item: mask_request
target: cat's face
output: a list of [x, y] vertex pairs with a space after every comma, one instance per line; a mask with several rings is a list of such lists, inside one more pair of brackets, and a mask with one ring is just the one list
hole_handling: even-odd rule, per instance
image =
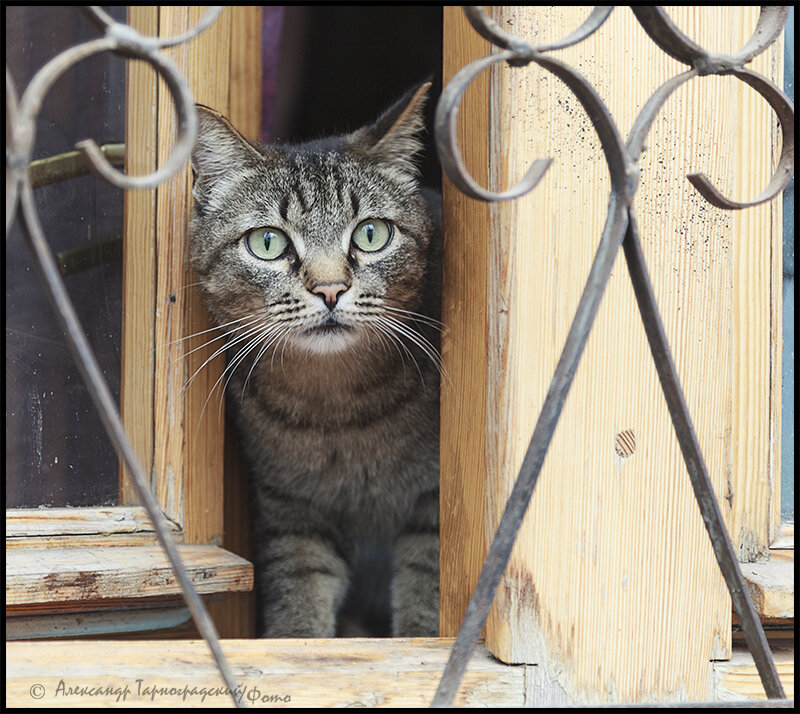
[[391, 342], [390, 332], [402, 334], [409, 313], [418, 310], [429, 242], [434, 227], [425, 203], [419, 193], [412, 158], [420, 149], [421, 107], [428, 84], [388, 111], [376, 124], [346, 136], [293, 147], [265, 147], [247, 142], [218, 113], [199, 107], [199, 134], [193, 154], [195, 204], [191, 224], [191, 260], [216, 321], [232, 329], [241, 349], [250, 347], [256, 354], [284, 344], [314, 353], [334, 353], [369, 343]]

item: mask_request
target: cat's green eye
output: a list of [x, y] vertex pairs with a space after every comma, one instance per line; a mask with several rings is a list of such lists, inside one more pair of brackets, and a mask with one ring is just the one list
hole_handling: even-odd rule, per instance
[[245, 244], [250, 253], [256, 257], [263, 260], [273, 260], [281, 257], [284, 253], [289, 243], [287, 236], [281, 231], [275, 228], [265, 227], [253, 230], [245, 236]]
[[379, 251], [387, 245], [392, 236], [393, 229], [390, 224], [381, 219], [375, 218], [360, 222], [352, 234], [352, 241], [356, 247], [365, 252], [372, 252]]

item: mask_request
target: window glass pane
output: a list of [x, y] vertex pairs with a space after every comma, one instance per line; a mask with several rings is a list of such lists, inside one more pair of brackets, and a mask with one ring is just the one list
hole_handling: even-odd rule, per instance
[[[781, 481], [781, 521], [794, 521], [794, 338], [795, 299], [794, 286], [794, 178], [783, 193], [783, 212], [784, 234], [783, 257], [783, 364]], [[795, 10], [792, 6], [786, 26], [785, 39], [784, 90], [794, 102], [794, 16]]]
[[[28, 253], [21, 230], [15, 224], [6, 241], [6, 489], [7, 507], [112, 505], [118, 501], [118, 461], [72, 359]], [[118, 400], [120, 369], [122, 191], [91, 175], [34, 189], [40, 219], [53, 252], [59, 257], [66, 285], [114, 395]], [[47, 95], [38, 118], [34, 160], [73, 150], [75, 142], [90, 137], [100, 144], [124, 141], [125, 61], [106, 52], [83, 61], [62, 75]], [[62, 50], [99, 36], [98, 30], [74, 7], [19, 6], [6, 8], [7, 65], [21, 95], [35, 72]], [[125, 21], [124, 6], [104, 8], [115, 18]]]

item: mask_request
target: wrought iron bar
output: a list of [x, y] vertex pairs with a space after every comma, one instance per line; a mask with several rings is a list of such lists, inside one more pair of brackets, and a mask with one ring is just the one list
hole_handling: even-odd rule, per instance
[[643, 254], [632, 206], [629, 210], [628, 230], [623, 245], [624, 255], [653, 358], [698, 505], [721, 571], [740, 619], [748, 647], [752, 654], [767, 695], [771, 698], [785, 698], [765, 635], [740, 568], [724, 522], [691, 420], [656, 302]]
[[115, 21], [98, 8], [85, 8], [88, 17], [105, 30], [105, 36], [68, 49], [55, 57], [36, 73], [19, 101], [10, 71], [6, 71], [7, 121], [6, 188], [7, 232], [15, 217], [19, 218], [29, 248], [46, 293], [60, 323], [75, 361], [114, 448], [128, 469], [137, 495], [154, 525], [157, 537], [169, 560], [195, 624], [206, 642], [236, 706], [243, 707], [245, 703], [236, 696], [237, 686], [221, 648], [215, 627], [182, 562], [164, 516], [149, 487], [146, 475], [125, 432], [119, 412], [72, 304], [38, 218], [33, 195], [29, 166], [35, 140], [35, 120], [47, 92], [58, 77], [80, 60], [98, 53], [108, 51], [147, 61], [163, 76], [175, 101], [178, 118], [178, 139], [169, 160], [153, 174], [140, 177], [129, 177], [115, 170], [93, 140], [80, 141], [77, 146], [94, 170], [114, 185], [123, 188], [154, 187], [178, 171], [189, 157], [196, 134], [197, 121], [189, 88], [174, 63], [159, 52], [160, 48], [189, 40], [211, 24], [221, 12], [221, 6], [210, 9], [197, 25], [179, 38], [145, 38], [131, 28]]
[[536, 160], [518, 186], [496, 194], [476, 184], [465, 169], [458, 150], [456, 124], [459, 100], [472, 80], [488, 67], [503, 60], [513, 67], [522, 67], [534, 61], [557, 75], [579, 98], [597, 131], [608, 163], [612, 187], [609, 202], [609, 214], [595, 258], [558, 364], [516, 480], [435, 695], [432, 706], [446, 706], [451, 704], [484, 624], [534, 488], [618, 250], [622, 243], [641, 316], [698, 505], [767, 696], [771, 699], [786, 699], [764, 633], [749, 595], [722, 518], [679, 383], [644, 262], [632, 207], [638, 176], [637, 161], [654, 118], [672, 92], [689, 79], [706, 74], [733, 74], [760, 92], [775, 110], [783, 130], [783, 146], [777, 169], [768, 187], [754, 200], [744, 203], [728, 200], [702, 175], [692, 174], [687, 177], [707, 201], [724, 208], [738, 209], [771, 200], [785, 187], [792, 175], [794, 154], [793, 104], [777, 86], [743, 66], [777, 39], [788, 15], [788, 8], [762, 7], [755, 33], [740, 51], [732, 55], [712, 55], [683, 35], [660, 7], [633, 7], [639, 23], [663, 50], [692, 68], [668, 81], [652, 95], [635, 121], [627, 143], [620, 153], [616, 139], [617, 129], [606, 107], [583, 77], [569, 67], [543, 55], [547, 50], [574, 44], [598, 29], [612, 9], [598, 6], [580, 28], [561, 41], [537, 48], [502, 31], [480, 7], [464, 7], [465, 15], [477, 32], [505, 50], [473, 62], [455, 74], [442, 94], [435, 121], [436, 142], [443, 168], [453, 183], [465, 194], [488, 202], [515, 199], [533, 189], [549, 165], [550, 159]]

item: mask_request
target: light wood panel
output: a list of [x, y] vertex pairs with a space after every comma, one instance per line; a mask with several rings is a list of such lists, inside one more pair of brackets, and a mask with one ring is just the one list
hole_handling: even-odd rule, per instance
[[[126, 547], [37, 548], [13, 549], [7, 552], [6, 575], [6, 611], [25, 611], [42, 603], [48, 603], [56, 611], [61, 602], [82, 602], [85, 608], [93, 601], [126, 598], [145, 598], [177, 594], [181, 592], [170, 563], [159, 545]], [[178, 545], [178, 552], [197, 591], [204, 594], [234, 590], [252, 589], [253, 569], [248, 562], [215, 546], [194, 546]]]
[[[151, 192], [127, 192], [126, 288], [123, 411], [126, 425], [148, 471], [152, 473], [154, 490], [165, 514], [179, 526], [186, 543], [216, 543], [247, 556], [247, 504], [245, 475], [236, 460], [233, 449], [225, 449], [225, 406], [219, 378], [225, 363], [222, 355], [206, 363], [215, 348], [202, 346], [214, 333], [192, 336], [212, 326], [190, 267], [187, 228], [191, 207], [191, 171], [188, 163], [180, 173]], [[212, 26], [190, 42], [165, 50], [186, 78], [195, 101], [213, 107], [229, 117], [247, 135], [258, 139], [261, 111], [261, 7], [226, 7]], [[168, 159], [176, 136], [175, 111], [166, 83], [141, 63], [131, 63], [128, 93], [128, 143], [133, 167], [144, 173]], [[184, 33], [200, 20], [207, 8], [194, 6], [131, 9], [131, 22], [148, 34], [170, 36]], [[215, 604], [222, 631], [240, 636], [252, 633], [252, 603], [247, 595], [238, 602]], [[136, 503], [135, 495], [123, 479], [123, 503]]]
[[[748, 699], [759, 700], [766, 699], [757, 670], [748, 651], [743, 647], [738, 647], [729, 661], [712, 663], [711, 686], [711, 700], [720, 701], [722, 707], [727, 702], [740, 701]], [[772, 647], [777, 672], [787, 698], [794, 699], [794, 645], [790, 641], [784, 648]]]
[[[782, 339], [782, 266], [783, 204], [780, 197], [767, 204], [731, 215], [732, 227], [731, 260], [733, 273], [732, 316], [732, 409], [731, 480], [734, 500], [729, 527], [741, 561], [752, 562], [769, 557], [769, 547], [778, 532], [780, 524], [780, 503]], [[755, 197], [766, 186], [778, 161], [781, 144], [779, 123], [759, 94], [738, 82], [736, 103], [727, 122], [732, 138], [731, 156], [740, 158], [732, 164], [732, 197], [745, 200]], [[783, 89], [784, 44], [782, 38], [749, 65]], [[741, 22], [734, 25], [735, 38], [740, 45], [748, 38], [752, 23]]]
[[[448, 656], [453, 639], [402, 639], [390, 640], [340, 639], [336, 640], [272, 640], [267, 648], [262, 641], [223, 640], [221, 645], [249, 706], [316, 707], [370, 706], [375, 707], [428, 707]], [[204, 641], [108, 641], [83, 639], [55, 642], [7, 642], [6, 702], [9, 707], [31, 706], [33, 692], [39, 706], [132, 706], [160, 708], [171, 706], [230, 707], [228, 694], [212, 691], [222, 684]], [[552, 707], [568, 704], [563, 693], [540, 680], [538, 666], [510, 667], [497, 662], [479, 645], [465, 672], [464, 682], [454, 702], [455, 706], [515, 707]], [[711, 662], [711, 685], [704, 699], [722, 702], [764, 697], [750, 654], [740, 647], [730, 662]], [[788, 695], [793, 696], [794, 654], [792, 649], [776, 651], [777, 670]], [[86, 691], [68, 695], [66, 687], [94, 688], [91, 694]], [[191, 687], [207, 687], [205, 701], [200, 691], [191, 692]], [[156, 687], [174, 688], [178, 692], [160, 691]], [[186, 704], [181, 699], [184, 688], [188, 689]], [[127, 684], [128, 694], [121, 696]]]
[[[488, 252], [488, 205], [466, 197], [443, 176], [443, 216], [442, 321], [446, 327], [442, 341], [443, 364], [452, 381], [443, 378], [441, 388], [440, 508], [441, 514], [440, 565], [440, 636], [452, 636], [456, 634], [485, 557], [484, 531], [487, 355], [486, 275]], [[465, 157], [468, 168], [476, 180], [486, 185], [488, 178], [488, 78], [486, 74], [464, 95], [459, 114], [459, 142], [471, 149]], [[444, 77], [445, 84], [466, 62], [489, 54], [489, 43], [472, 30], [459, 7], [443, 7]]]
[[[184, 527], [186, 543], [222, 543], [224, 411], [221, 393], [211, 391], [225, 363], [221, 356], [204, 365], [211, 354], [210, 347], [191, 351], [203, 340], [183, 339], [209, 328], [211, 324], [199, 292], [191, 286], [196, 281], [188, 265], [188, 245], [187, 226], [191, 208], [191, 170], [188, 166], [157, 189], [156, 223], [157, 255], [156, 311], [155, 440], [157, 496], [166, 513]], [[230, 13], [224, 11], [211, 27], [189, 43], [178, 45], [173, 49], [172, 58], [188, 81], [196, 101], [227, 112], [230, 44]], [[160, 161], [164, 161], [172, 149], [176, 129], [174, 108], [164, 80], [159, 79], [158, 146]], [[160, 6], [159, 32], [165, 37], [180, 34], [197, 24], [205, 8], [194, 7]], [[196, 374], [187, 388], [187, 382]]]
[[[107, 507], [105, 508], [58, 508], [36, 509], [11, 509], [6, 511], [6, 539], [7, 543], [22, 539], [49, 538], [56, 536], [88, 535], [99, 536], [145, 532], [154, 533], [154, 527], [143, 507]], [[168, 526], [178, 530], [174, 525], [168, 522]]]
[[[248, 706], [293, 707], [429, 707], [448, 656], [452, 640], [418, 639], [320, 639], [316, 640], [272, 640], [267, 648], [263, 641], [222, 640], [221, 646]], [[42, 706], [182, 706], [231, 707], [230, 695], [212, 692], [203, 700], [200, 694], [188, 694], [185, 704], [180, 694], [158, 693], [152, 697], [139, 693], [136, 680], [142, 680], [143, 686], [174, 688], [224, 687], [204, 641], [113, 641], [70, 641], [59, 643], [7, 642], [7, 706], [31, 706], [31, 691], [44, 694], [35, 704]], [[523, 669], [504, 666], [479, 648], [469, 664], [455, 706], [523, 706]], [[55, 694], [61, 680], [67, 685], [124, 688], [127, 683], [131, 691], [125, 702], [117, 701], [113, 692], [95, 692], [95, 696], [65, 697]], [[264, 696], [281, 697], [278, 701], [260, 700]], [[38, 683], [42, 690], [31, 690]]]
[[[540, 663], [543, 677], [557, 683], [571, 700], [630, 701], [645, 698], [703, 698], [708, 688], [708, 660], [729, 656], [731, 604], [703, 527], [661, 391], [622, 257], [618, 258], [486, 630], [486, 648], [505, 661]], [[760, 464], [768, 464], [776, 406], [770, 399], [771, 303], [774, 299], [775, 206], [749, 210], [745, 232], [731, 213], [708, 206], [685, 179], [687, 171], [705, 171], [722, 191], [740, 199], [756, 195], [766, 185], [774, 155], [771, 110], [733, 77], [695, 79], [675, 93], [654, 123], [642, 161], [642, 178], [636, 204], [646, 259], [687, 401], [720, 504], [729, 526], [744, 520], [765, 525], [774, 481]], [[523, 199], [490, 207], [488, 247], [488, 384], [457, 373], [455, 390], [478, 402], [486, 384], [486, 543], [494, 534], [564, 343], [606, 218], [609, 182], [598, 139], [577, 100], [552, 76], [534, 65], [518, 70], [496, 65], [489, 92], [491, 189], [500, 190], [518, 182], [533, 159], [550, 156], [556, 159], [539, 187]], [[683, 67], [656, 47], [626, 8], [617, 8], [600, 31], [578, 46], [553, 53], [585, 75], [608, 105], [624, 137], [648, 96]], [[669, 11], [702, 46], [734, 51], [754, 29], [758, 8], [686, 7]], [[494, 7], [499, 25], [537, 45], [565, 36], [588, 15], [590, 8]], [[751, 65], [758, 71], [773, 77], [775, 49]], [[616, 454], [617, 436], [624, 433], [635, 448], [630, 456]], [[481, 266], [481, 247], [471, 245], [470, 260]], [[745, 387], [738, 374], [753, 366]], [[743, 128], [738, 118], [745, 113], [754, 119]], [[485, 149], [465, 142], [466, 154]], [[759, 140], [744, 130], [764, 128]], [[445, 44], [445, 56], [459, 48]]]
[[775, 559], [767, 562], [742, 564], [742, 571], [755, 607], [761, 618], [777, 618], [794, 619], [794, 561]]
[[[260, 139], [261, 118], [262, 44], [262, 10], [260, 6], [239, 6], [230, 8], [231, 22], [229, 103], [229, 119], [248, 139]], [[239, 443], [231, 423], [225, 437], [224, 470], [224, 524], [223, 547], [251, 561], [249, 530], [249, 501], [246, 469], [239, 454]], [[209, 609], [222, 637], [253, 637], [255, 633], [255, 594], [251, 592], [228, 593], [221, 602], [210, 604]], [[269, 38], [270, 42], [280, 38]]]
[[[146, 473], [152, 474], [153, 464], [154, 331], [155, 309], [155, 189], [126, 191], [124, 202], [121, 373], [121, 416], [132, 445]], [[145, 62], [128, 61], [126, 80], [125, 170], [127, 174], [137, 176], [150, 174], [156, 170], [157, 130], [157, 87], [154, 70]], [[127, 24], [146, 36], [158, 36], [158, 9], [154, 6], [130, 6], [128, 10]], [[124, 465], [120, 459], [120, 504], [136, 504], [138, 500]]]

